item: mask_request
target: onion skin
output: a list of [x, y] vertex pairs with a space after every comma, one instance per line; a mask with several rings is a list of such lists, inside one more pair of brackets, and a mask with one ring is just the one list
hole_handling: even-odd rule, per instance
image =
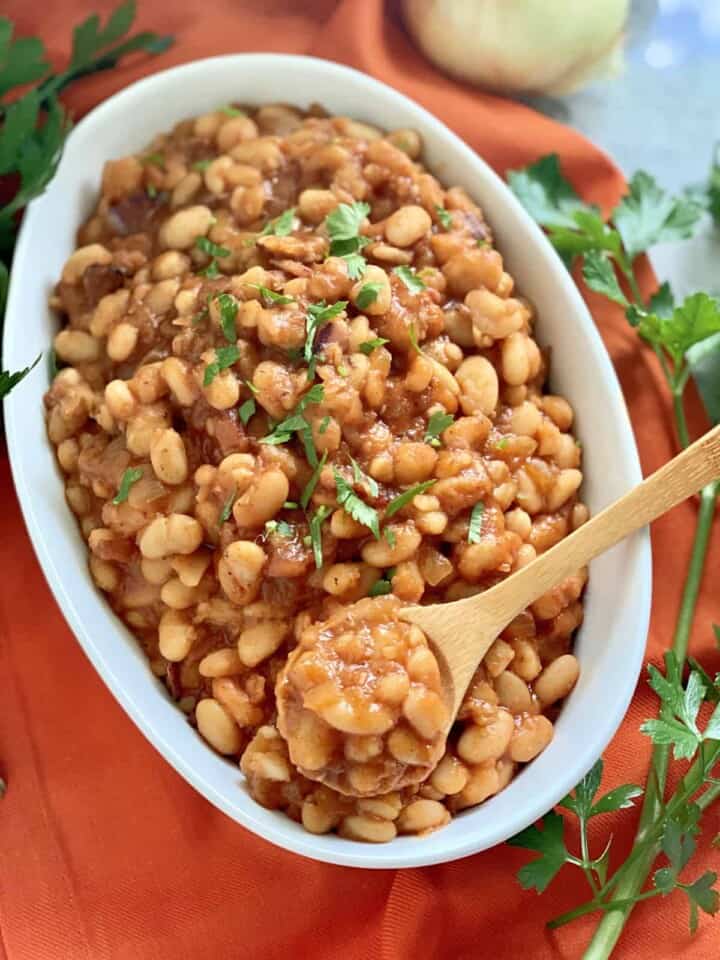
[[598, 76], [619, 71], [622, 65], [623, 29], [628, 15], [630, 0], [595, 0], [591, 3], [582, 3], [577, 0], [402, 0], [406, 26], [423, 53], [440, 69], [466, 82], [498, 92], [563, 95], [572, 92]]

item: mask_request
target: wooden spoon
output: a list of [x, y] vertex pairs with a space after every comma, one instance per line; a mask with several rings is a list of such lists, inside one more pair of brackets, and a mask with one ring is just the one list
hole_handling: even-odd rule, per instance
[[452, 724], [474, 673], [493, 642], [516, 616], [545, 593], [626, 537], [652, 521], [720, 476], [720, 425], [710, 431], [626, 494], [516, 573], [483, 593], [456, 602], [404, 608], [400, 617], [418, 625], [428, 636], [440, 662]]

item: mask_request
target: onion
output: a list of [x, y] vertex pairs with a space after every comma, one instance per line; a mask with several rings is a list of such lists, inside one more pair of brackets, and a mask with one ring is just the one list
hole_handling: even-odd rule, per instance
[[488, 0], [402, 0], [406, 25], [423, 52], [440, 68], [465, 81], [497, 91], [560, 94], [568, 93], [601, 75], [618, 71], [622, 64], [623, 28], [628, 14], [629, 0]]

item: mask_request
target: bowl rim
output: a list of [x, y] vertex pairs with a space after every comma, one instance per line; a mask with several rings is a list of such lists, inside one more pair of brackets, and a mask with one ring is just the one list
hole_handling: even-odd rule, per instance
[[[18, 414], [20, 399], [15, 392], [5, 400], [7, 440], [13, 477], [25, 524], [48, 585], [76, 639], [109, 690], [142, 733], [186, 781], [231, 819], [260, 837], [286, 850], [323, 862], [347, 866], [381, 869], [416, 867], [456, 860], [496, 845], [542, 816], [580, 780], [615, 735], [631, 700], [644, 655], [651, 600], [651, 551], [647, 530], [633, 536], [630, 565], [640, 587], [634, 603], [638, 635], [626, 665], [624, 687], [616, 691], [614, 710], [609, 712], [604, 726], [589, 733], [583, 761], [570, 765], [568, 774], [537, 793], [545, 799], [530, 799], [507, 831], [508, 818], [485, 839], [473, 839], [473, 830], [466, 831], [463, 840], [439, 848], [407, 844], [405, 837], [381, 846], [384, 850], [398, 845], [396, 854], [379, 856], [380, 847], [344, 841], [327, 850], [318, 850], [317, 842], [326, 838], [300, 832], [291, 834], [281, 826], [233, 806], [213, 783], [201, 776], [178, 747], [148, 718], [132, 692], [121, 683], [113, 664], [96, 645], [92, 632], [76, 610], [67, 573], [55, 562], [55, 550], [42, 529], [33, 503], [32, 480], [28, 479]], [[635, 484], [643, 478], [628, 412], [615, 370], [576, 285], [544, 235], [507, 186], [482, 157], [425, 107], [379, 80], [353, 68], [321, 58], [284, 53], [241, 53], [202, 58], [149, 75], [127, 86], [93, 108], [69, 134], [69, 143], [111, 122], [113, 112], [136, 99], [151, 95], [153, 87], [172, 81], [188, 81], [204, 71], [215, 67], [285, 65], [325, 71], [334, 79], [364, 83], [370, 97], [374, 91], [416, 116], [466, 155], [473, 177], [487, 189], [502, 194], [502, 201], [546, 249], [553, 283], [559, 285], [574, 307], [576, 318], [586, 329], [594, 346], [593, 362], [598, 364], [606, 387], [610, 414], [621, 419], [622, 446], [621, 459]], [[3, 347], [7, 366], [13, 357], [21, 358], [19, 319], [10, 323], [20, 298], [20, 281], [15, 279], [11, 276], [7, 300]], [[40, 213], [43, 196], [29, 204], [14, 251], [17, 263], [26, 259]], [[113, 610], [107, 605], [107, 616], [116, 619]], [[94, 588], [86, 571], [89, 587]]]

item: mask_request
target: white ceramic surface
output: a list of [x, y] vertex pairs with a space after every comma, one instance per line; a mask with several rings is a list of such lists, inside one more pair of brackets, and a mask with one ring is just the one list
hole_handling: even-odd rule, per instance
[[[138, 149], [179, 120], [232, 100], [254, 103], [285, 101], [304, 107], [316, 100], [331, 110], [389, 128], [409, 126], [421, 131], [425, 144], [424, 163], [447, 184], [462, 184], [483, 207], [519, 289], [538, 306], [540, 340], [553, 346], [552, 388], [570, 399], [577, 413], [577, 432], [584, 445], [585, 498], [594, 513], [641, 479], [637, 452], [618, 382], [591, 318], [570, 277], [541, 232], [490, 168], [438, 120], [399, 93], [359, 72], [322, 60], [271, 53], [220, 57], [179, 67], [142, 80], [96, 108], [71, 134], [57, 175], [49, 190], [27, 212], [15, 254], [4, 336], [4, 361], [9, 370], [24, 366], [51, 343], [58, 321], [47, 307], [47, 297], [74, 245], [75, 230], [89, 212], [97, 193], [104, 161]], [[188, 782], [239, 824], [282, 847], [319, 860], [358, 867], [407, 867], [451, 860], [491, 847], [530, 824], [556, 803], [594, 763], [620, 724], [634, 689], [642, 659], [649, 616], [651, 575], [649, 538], [643, 532], [593, 563], [584, 622], [575, 648], [582, 665], [581, 678], [560, 715], [553, 743], [499, 795], [453, 819], [448, 827], [423, 839], [401, 837], [386, 845], [362, 845], [333, 836], [312, 836], [283, 815], [260, 808], [247, 794], [237, 767], [217, 756], [198, 738], [153, 676], [132, 637], [111, 611], [87, 574], [85, 547], [63, 497], [63, 485], [45, 434], [42, 397], [48, 386], [47, 365], [42, 362], [6, 402], [7, 433], [15, 482], [28, 530], [49, 584], [67, 620], [101, 677], [143, 733]]]

